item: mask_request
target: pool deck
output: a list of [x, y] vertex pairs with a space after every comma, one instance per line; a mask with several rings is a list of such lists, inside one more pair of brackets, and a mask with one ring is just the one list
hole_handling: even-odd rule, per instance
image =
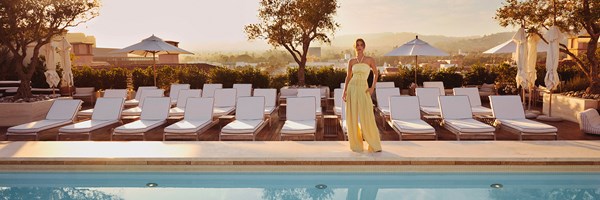
[[384, 152], [379, 153], [356, 153], [349, 150], [347, 141], [255, 141], [245, 142], [239, 141], [221, 142], [217, 141], [185, 142], [176, 141], [168, 142], [148, 141], [110, 142], [74, 141], [42, 142], [0, 142], [0, 171], [200, 171], [204, 172], [221, 171], [346, 171], [390, 172], [394, 171], [411, 172], [425, 172], [448, 171], [460, 172], [471, 171], [498, 172], [539, 172], [543, 171], [558, 172], [600, 172], [600, 141], [570, 140], [572, 141], [383, 141]]

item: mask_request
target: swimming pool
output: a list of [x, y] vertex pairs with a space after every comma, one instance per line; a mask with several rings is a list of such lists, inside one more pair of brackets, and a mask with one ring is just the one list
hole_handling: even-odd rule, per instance
[[600, 199], [600, 173], [449, 173], [138, 173], [22, 173], [0, 173], [0, 199], [208, 199], [299, 199], [359, 199], [363, 200], [386, 199], [495, 199], [499, 200], [518, 199]]

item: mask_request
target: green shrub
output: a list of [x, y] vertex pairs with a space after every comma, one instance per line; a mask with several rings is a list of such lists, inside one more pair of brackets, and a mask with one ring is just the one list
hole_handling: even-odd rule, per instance
[[434, 81], [442, 81], [446, 89], [458, 87], [462, 87], [462, 84], [464, 79], [462, 75], [463, 74], [456, 73], [455, 70], [450, 69], [448, 70], [442, 70], [435, 72], [434, 71], [431, 75], [431, 80]]
[[144, 69], [140, 68], [136, 68], [132, 71], [132, 75], [133, 89], [137, 91], [138, 86], [154, 86], [153, 71], [152, 67], [148, 67]]
[[210, 82], [213, 83], [219, 83], [223, 84], [223, 88], [231, 88], [236, 81], [238, 80], [239, 72], [228, 68], [222, 67], [214, 67], [210, 72]]
[[515, 79], [517, 72], [517, 68], [508, 64], [502, 64], [491, 68], [491, 73], [493, 73], [496, 77], [495, 82], [498, 83], [504, 83], [516, 85], [516, 79]]
[[112, 81], [110, 83], [106, 89], [126, 89], [127, 87], [127, 77], [129, 72], [127, 69], [119, 67], [114, 67], [116, 68], [111, 68], [108, 72], [109, 77], [107, 78]]
[[270, 83], [269, 88], [274, 88], [278, 90], [285, 86], [288, 86], [289, 84], [288, 75], [286, 74], [281, 74], [283, 75], [279, 75], [272, 77], [270, 77]]
[[[405, 77], [405, 74], [401, 73], [394, 73], [396, 74], [391, 74], [384, 76], [383, 75], [380, 79], [381, 82], [394, 82], [396, 87], [400, 88], [402, 88], [400, 89], [409, 87], [406, 85], [404, 85], [406, 81], [405, 80], [410, 78]], [[413, 78], [414, 80], [414, 75]]]
[[251, 83], [253, 88], [268, 88], [270, 84], [270, 79], [268, 74], [264, 72], [263, 72], [259, 69], [252, 67], [244, 67], [239, 70], [239, 76], [237, 81], [235, 82], [240, 83]]
[[321, 68], [316, 68], [312, 69], [312, 72], [316, 72], [315, 75], [318, 82], [313, 85], [318, 85], [327, 86], [331, 89], [329, 90], [332, 91], [336, 88], [340, 88], [340, 83], [344, 83], [346, 76], [346, 70], [344, 69], [335, 69], [332, 67], [319, 67]]
[[564, 82], [564, 85], [559, 85], [559, 89], [560, 87], [562, 92], [571, 91], [579, 91], [586, 90], [589, 86], [590, 84], [588, 79], [586, 78], [588, 77], [580, 76], [576, 76], [571, 79], [567, 81]]
[[161, 67], [157, 67], [157, 86], [160, 88], [165, 89], [166, 92], [170, 89], [170, 85], [179, 83], [177, 70], [174, 68], [170, 66], [165, 66]]
[[113, 81], [110, 76], [109, 72], [105, 69], [102, 69], [98, 70], [97, 68], [96, 73], [99, 78], [100, 85], [97, 86], [99, 87], [95, 89], [100, 90], [102, 90], [109, 89], [112, 83], [111, 82]]
[[180, 83], [190, 84], [190, 88], [197, 89], [202, 88], [203, 84], [207, 83], [208, 78], [208, 74], [205, 72], [195, 67], [185, 67], [178, 71], [178, 78]]
[[465, 75], [464, 78], [464, 84], [467, 85], [481, 85], [485, 83], [490, 84], [494, 83], [496, 78], [496, 74], [493, 73], [488, 70], [483, 66], [479, 65], [473, 65]]
[[[401, 73], [404, 78], [402, 86], [409, 87], [412, 82], [413, 84], [415, 77], [415, 72], [414, 68], [401, 67], [400, 73]], [[417, 79], [418, 85], [422, 85], [424, 81], [430, 81], [431, 79], [431, 74], [434, 72], [430, 70], [425, 70], [422, 68], [418, 68], [417, 71]]]
[[73, 74], [74, 86], [77, 87], [94, 87], [97, 89], [96, 87], [101, 86], [101, 82], [98, 70], [92, 69], [91, 67], [85, 66], [81, 68], [73, 68]]

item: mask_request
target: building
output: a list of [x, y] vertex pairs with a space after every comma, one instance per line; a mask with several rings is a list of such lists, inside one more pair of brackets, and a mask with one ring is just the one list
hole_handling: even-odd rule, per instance
[[[588, 43], [590, 40], [590, 35], [585, 32], [576, 36], [570, 36], [567, 40], [567, 44], [568, 50], [578, 57], [581, 55], [585, 55], [587, 51], [588, 47]], [[568, 60], [572, 60], [572, 56], [568, 56], [567, 58]]]

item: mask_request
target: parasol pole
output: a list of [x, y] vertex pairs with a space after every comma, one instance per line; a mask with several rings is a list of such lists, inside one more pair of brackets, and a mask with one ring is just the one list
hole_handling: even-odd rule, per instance
[[418, 60], [418, 55], [415, 55], [415, 64], [414, 68], [415, 72], [414, 76], [415, 74], [415, 78], [414, 80], [416, 85], [418, 86], [417, 80], [417, 76]]
[[157, 81], [156, 66], [156, 60], [155, 53], [153, 50], [152, 54], [153, 52], [153, 70], [154, 82], [154, 86], [157, 86]]

